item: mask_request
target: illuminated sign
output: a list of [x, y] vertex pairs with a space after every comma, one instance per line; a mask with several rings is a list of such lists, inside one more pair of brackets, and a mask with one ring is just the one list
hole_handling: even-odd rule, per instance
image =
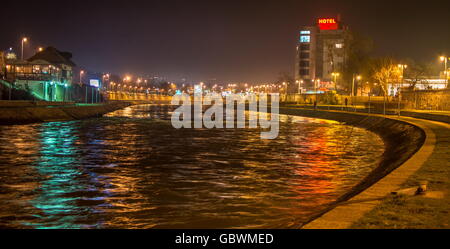
[[307, 30], [308, 31], [300, 31], [300, 34], [310, 34], [311, 32]]
[[300, 36], [300, 42], [303, 43], [310, 43], [310, 36], [309, 35], [307, 36]]
[[320, 30], [337, 30], [338, 28], [338, 23], [336, 19], [332, 18], [320, 18], [319, 20], [318, 18], [318, 23]]
[[89, 83], [90, 81], [90, 86], [98, 88], [100, 87], [100, 81], [96, 79], [90, 79]]
[[194, 94], [202, 94], [202, 89], [203, 89], [202, 85], [194, 85]]

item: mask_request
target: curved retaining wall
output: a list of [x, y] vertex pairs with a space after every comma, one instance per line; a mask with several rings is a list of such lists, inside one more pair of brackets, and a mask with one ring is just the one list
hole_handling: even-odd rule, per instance
[[315, 214], [306, 224], [334, 208], [340, 203], [348, 200], [362, 192], [387, 175], [400, 166], [417, 152], [423, 145], [426, 136], [423, 130], [416, 126], [402, 121], [390, 119], [379, 115], [368, 115], [353, 113], [326, 111], [317, 111], [305, 109], [293, 109], [280, 107], [280, 114], [294, 115], [308, 117], [339, 121], [349, 125], [366, 129], [375, 133], [381, 137], [385, 144], [385, 150], [382, 156], [382, 160], [377, 167], [358, 184], [345, 194], [329, 205]]
[[42, 106], [28, 107], [18, 107], [0, 108], [0, 125], [23, 124], [54, 121], [62, 121], [82, 119], [102, 116], [102, 115], [131, 105], [130, 103], [122, 102], [115, 102], [113, 103], [107, 103], [96, 105], [80, 105], [58, 106], [51, 106], [46, 107]]

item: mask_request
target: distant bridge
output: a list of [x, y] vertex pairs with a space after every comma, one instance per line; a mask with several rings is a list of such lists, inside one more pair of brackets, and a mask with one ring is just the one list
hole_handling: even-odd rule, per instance
[[164, 104], [168, 104], [171, 102], [172, 96], [158, 94], [136, 93], [127, 92], [115, 91], [109, 91], [105, 94], [107, 94], [107, 99], [111, 101], [119, 101], [134, 102], [134, 103], [138, 102], [147, 103]]

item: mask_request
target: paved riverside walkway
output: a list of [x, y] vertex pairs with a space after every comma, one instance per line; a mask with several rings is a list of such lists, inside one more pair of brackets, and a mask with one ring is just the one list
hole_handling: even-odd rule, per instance
[[[443, 122], [450, 123], [450, 111], [427, 110], [407, 109], [401, 109], [401, 115], [406, 116], [437, 121]], [[316, 109], [323, 110], [327, 110], [344, 111], [360, 113], [383, 114], [382, 110], [369, 109], [364, 106], [357, 105], [357, 106], [348, 105], [347, 107], [344, 105], [318, 105]], [[309, 109], [314, 109], [314, 105], [307, 105], [304, 104], [300, 105], [286, 105], [286, 107], [293, 107]], [[386, 115], [398, 115], [398, 109], [386, 109]]]
[[[326, 213], [303, 227], [303, 229], [336, 229], [359, 228], [450, 228], [450, 198], [449, 194], [450, 186], [450, 125], [445, 123], [406, 117], [397, 117], [391, 116], [390, 119], [397, 119], [417, 125], [425, 131], [427, 138], [422, 148], [412, 157], [398, 168], [363, 192]], [[419, 181], [428, 181], [428, 190], [426, 195], [420, 196], [395, 196], [390, 193], [401, 189], [419, 186]]]

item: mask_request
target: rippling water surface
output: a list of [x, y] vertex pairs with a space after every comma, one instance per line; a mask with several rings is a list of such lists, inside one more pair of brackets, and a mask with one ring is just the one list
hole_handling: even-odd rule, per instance
[[170, 111], [168, 107], [147, 105], [130, 107], [107, 115], [103, 118], [65, 122], [56, 122], [28, 125], [0, 126], [0, 227], [15, 228], [287, 228], [304, 220], [312, 213], [345, 192], [376, 166], [384, 148], [382, 141], [375, 135], [362, 129], [349, 127], [335, 122], [291, 116], [281, 116], [280, 135], [277, 140], [260, 140], [260, 131], [251, 129], [173, 129], [170, 123]]

